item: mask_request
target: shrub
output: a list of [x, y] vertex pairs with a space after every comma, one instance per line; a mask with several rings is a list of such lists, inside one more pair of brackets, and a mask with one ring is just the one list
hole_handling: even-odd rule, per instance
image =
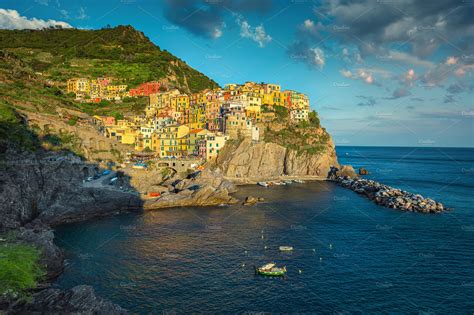
[[38, 282], [46, 275], [45, 268], [39, 264], [41, 252], [33, 246], [24, 244], [7, 244], [0, 246], [0, 296], [3, 296], [11, 298], [19, 298], [24, 299], [29, 297], [28, 291], [36, 287]]
[[310, 111], [308, 115], [309, 121], [312, 126], [320, 128], [320, 120], [316, 112], [317, 111]]

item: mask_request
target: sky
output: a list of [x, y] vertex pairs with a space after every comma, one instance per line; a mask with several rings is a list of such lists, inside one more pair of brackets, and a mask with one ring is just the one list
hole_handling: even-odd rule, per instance
[[284, 89], [294, 89], [310, 96], [311, 107], [320, 115], [322, 124], [332, 135], [336, 145], [474, 147], [474, 0], [446, 0], [427, 1], [405, 0], [361, 0], [357, 1], [337, 0], [320, 1], [306, 0], [208, 0], [204, 1], [186, 0], [153, 1], [149, 0], [90, 1], [40, 0], [3, 0], [0, 4], [0, 28], [14, 29], [47, 27], [51, 25], [88, 29], [97, 29], [105, 26], [130, 25], [141, 31], [161, 48], [169, 51], [223, 86], [227, 83], [242, 83], [246, 81], [277, 83]]

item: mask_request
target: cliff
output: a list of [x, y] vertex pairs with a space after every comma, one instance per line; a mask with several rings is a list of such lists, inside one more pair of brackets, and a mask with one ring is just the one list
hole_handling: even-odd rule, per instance
[[252, 183], [263, 180], [279, 179], [284, 176], [313, 179], [325, 179], [331, 166], [339, 166], [334, 145], [330, 137], [325, 130], [319, 127], [303, 126], [297, 127], [291, 126], [285, 128], [278, 124], [266, 125], [264, 140], [256, 143], [248, 139], [229, 141], [220, 153], [215, 166], [222, 170], [225, 177], [239, 183]]

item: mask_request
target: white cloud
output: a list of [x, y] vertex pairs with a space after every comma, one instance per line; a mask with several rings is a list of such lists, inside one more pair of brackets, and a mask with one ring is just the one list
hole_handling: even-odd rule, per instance
[[88, 14], [87, 16], [86, 13], [85, 8], [81, 7], [80, 6], [78, 16], [76, 18], [79, 20], [87, 19], [88, 18]]
[[433, 63], [429, 61], [420, 59], [420, 58], [414, 55], [403, 52], [393, 50], [389, 52], [389, 54], [387, 60], [388, 61], [392, 60], [405, 63], [412, 66], [419, 66], [427, 68], [435, 67]]
[[415, 77], [415, 73], [414, 69], [409, 69], [407, 73], [405, 78], [407, 79], [405, 80], [413, 80]]
[[19, 14], [17, 10], [4, 9], [0, 9], [0, 29], [38, 29], [47, 28], [53, 26], [60, 26], [63, 28], [72, 28], [72, 26], [66, 22], [53, 20], [45, 20], [34, 18], [28, 18]]
[[445, 61], [446, 65], [453, 65], [457, 64], [458, 60], [459, 59], [453, 56], [449, 56], [446, 61], [446, 63]]
[[342, 69], [341, 68], [340, 72], [344, 77], [348, 78], [352, 78], [353, 74], [352, 73], [350, 70]]
[[377, 85], [381, 85], [377, 83], [374, 76], [374, 72], [377, 73], [384, 75], [386, 74], [386, 71], [379, 69], [373, 68], [375, 69], [363, 68], [358, 68], [353, 72], [349, 70], [345, 69], [341, 69], [340, 71], [341, 75], [347, 78], [355, 80], [360, 80], [370, 85], [374, 84]]
[[311, 60], [313, 63], [321, 68], [323, 68], [325, 64], [325, 56], [323, 51], [319, 48], [312, 48], [311, 47], [310, 52], [312, 58]]
[[306, 20], [305, 20], [303, 25], [306, 29], [311, 30], [315, 29], [314, 28], [314, 22], [312, 20], [308, 19]]
[[220, 28], [216, 27], [212, 33], [212, 38], [216, 39], [222, 36], [223, 34], [222, 30]]
[[69, 12], [67, 10], [61, 9], [60, 12], [62, 17], [67, 18], [65, 19], [69, 18]]
[[266, 43], [270, 42], [272, 39], [270, 35], [266, 34], [266, 32], [263, 26], [263, 25], [258, 26], [254, 28], [244, 19], [240, 16], [237, 17], [237, 22], [240, 26], [240, 36], [244, 38], [248, 38], [258, 43], [259, 47], [264, 47]]

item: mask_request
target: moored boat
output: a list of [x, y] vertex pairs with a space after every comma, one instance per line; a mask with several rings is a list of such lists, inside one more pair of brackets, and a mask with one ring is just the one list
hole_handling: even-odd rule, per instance
[[292, 251], [293, 249], [293, 247], [291, 246], [280, 246], [279, 249], [281, 251]]
[[258, 182], [257, 184], [260, 186], [264, 187], [268, 187], [270, 185], [266, 182]]
[[292, 184], [294, 182], [291, 180], [285, 180], [284, 183], [288, 185], [288, 184]]
[[285, 266], [281, 267], [276, 267], [276, 263], [269, 263], [259, 268], [255, 268], [255, 272], [260, 275], [269, 276], [283, 276], [285, 275], [287, 271]]
[[294, 182], [297, 183], [305, 183], [303, 180], [299, 179], [295, 179]]

